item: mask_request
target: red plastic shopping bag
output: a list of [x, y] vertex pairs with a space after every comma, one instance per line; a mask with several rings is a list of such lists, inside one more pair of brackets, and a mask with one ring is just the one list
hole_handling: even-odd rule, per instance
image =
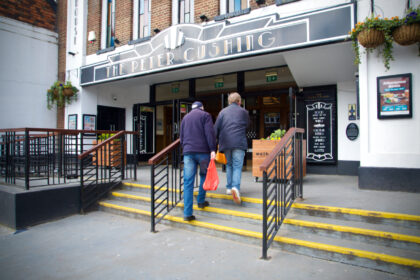
[[219, 182], [219, 180], [215, 163], [215, 159], [211, 159], [207, 169], [207, 172], [205, 181], [203, 185], [203, 189], [207, 191], [213, 191], [217, 189]]

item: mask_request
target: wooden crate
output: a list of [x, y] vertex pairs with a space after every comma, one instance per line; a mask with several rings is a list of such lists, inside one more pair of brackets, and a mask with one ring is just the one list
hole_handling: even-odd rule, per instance
[[[259, 168], [260, 166], [268, 155], [281, 140], [252, 140], [252, 175], [258, 178], [262, 178], [262, 172]], [[303, 172], [303, 176], [307, 175], [306, 174], [306, 141], [304, 140], [302, 144], [303, 145], [302, 154]], [[283, 164], [281, 161], [279, 168], [282, 168]], [[286, 160], [292, 160], [290, 158]], [[269, 167], [272, 168], [272, 166]]]
[[[92, 164], [95, 165], [97, 161], [99, 166], [110, 166], [115, 167], [120, 166], [120, 156], [117, 158], [115, 158], [116, 155], [121, 155], [121, 145], [119, 141], [112, 140], [109, 144], [105, 145], [102, 149], [105, 149], [105, 151], [101, 151], [101, 148], [97, 154], [98, 160], [96, 160], [96, 153], [93, 154], [93, 159]], [[126, 165], [126, 142], [124, 142], [124, 165]], [[104, 141], [101, 140], [97, 140], [99, 141], [94, 140], [93, 143], [94, 146]], [[111, 159], [114, 157], [114, 161], [111, 162]]]

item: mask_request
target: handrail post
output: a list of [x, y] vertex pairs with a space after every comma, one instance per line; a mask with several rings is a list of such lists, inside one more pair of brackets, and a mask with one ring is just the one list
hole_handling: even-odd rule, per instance
[[[83, 213], [83, 198], [84, 186], [84, 182], [83, 177], [84, 179], [83, 166], [83, 159], [79, 159], [80, 163], [80, 183], [81, 187], [80, 192], [80, 212]], [[81, 133], [80, 136], [80, 154], [84, 153], [83, 152], [83, 143], [84, 139], [83, 137], [83, 133]]]
[[29, 140], [30, 142], [29, 136], [29, 132], [26, 128], [25, 130], [25, 139], [24, 143], [25, 147], [24, 146], [25, 152], [25, 163], [24, 167], [25, 173], [25, 189], [28, 190], [29, 190], [29, 177], [30, 159], [30, 145]]
[[126, 152], [126, 150], [124, 148], [125, 144], [124, 146], [125, 139], [125, 135], [124, 133], [121, 137], [121, 142], [120, 140], [121, 144], [121, 180], [124, 180], [125, 176], [124, 177], [125, 167], [124, 169], [125, 165], [124, 156]]
[[303, 198], [303, 155], [303, 134], [301, 133], [299, 133], [299, 159], [298, 157], [299, 165], [299, 197], [302, 198]]
[[268, 248], [267, 242], [268, 244], [267, 231], [267, 179], [268, 181], [267, 175], [267, 171], [263, 171], [263, 225], [262, 234], [263, 232], [262, 241], [262, 259], [268, 260], [267, 259], [267, 252]]
[[156, 232], [155, 229], [155, 203], [154, 205], [155, 200], [154, 185], [155, 185], [154, 174], [154, 164], [152, 164], [151, 167], [151, 232]]

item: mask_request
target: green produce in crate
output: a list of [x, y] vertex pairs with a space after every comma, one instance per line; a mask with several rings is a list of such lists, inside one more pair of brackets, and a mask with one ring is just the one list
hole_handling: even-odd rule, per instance
[[271, 134], [267, 139], [270, 140], [281, 140], [281, 138], [285, 135], [286, 131], [287, 130], [282, 129], [278, 129], [276, 130], [272, 133]]

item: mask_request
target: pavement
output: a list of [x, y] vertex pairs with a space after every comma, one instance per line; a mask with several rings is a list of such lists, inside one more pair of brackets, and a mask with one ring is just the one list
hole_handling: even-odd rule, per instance
[[[150, 223], [103, 212], [91, 212], [84, 215], [75, 215], [62, 219], [42, 224], [18, 232], [0, 225], [0, 279], [172, 279], [298, 279], [406, 279], [396, 275], [349, 265], [313, 258], [279, 250], [269, 250], [270, 260], [261, 260], [261, 247], [232, 241], [158, 224], [159, 233], [150, 233]], [[306, 175], [304, 183], [304, 203], [420, 215], [420, 193], [411, 193], [361, 190], [357, 189], [357, 177], [328, 175]], [[243, 196], [260, 197], [262, 182], [254, 182], [251, 172], [244, 172], [241, 190]], [[224, 193], [224, 172], [219, 172], [221, 183], [217, 192]], [[150, 169], [141, 169], [138, 178], [147, 178]]]

